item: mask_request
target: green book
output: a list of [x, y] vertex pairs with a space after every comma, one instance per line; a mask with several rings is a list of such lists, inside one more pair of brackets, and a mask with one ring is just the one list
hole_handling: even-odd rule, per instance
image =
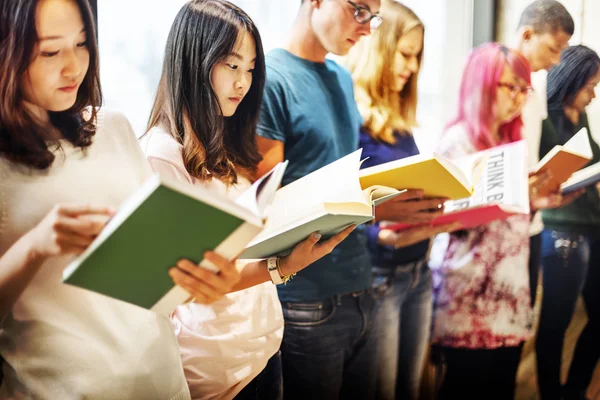
[[176, 306], [185, 302], [190, 296], [184, 289], [175, 286], [167, 271], [181, 258], [186, 258], [202, 267], [218, 272], [215, 266], [203, 259], [203, 253], [208, 250], [214, 250], [219, 254], [230, 259], [236, 258], [253, 237], [261, 231], [264, 219], [262, 213], [280, 184], [286, 164], [281, 163], [239, 197], [239, 201], [233, 202], [198, 186], [162, 179], [157, 175], [149, 180], [124, 202], [116, 214], [88, 249], [65, 269], [63, 276], [64, 282], [152, 310], [164, 315], [170, 314]]
[[325, 239], [353, 224], [359, 225], [374, 220], [374, 206], [390, 199], [405, 191], [378, 185], [374, 185], [362, 190], [359, 175], [362, 150], [360, 149], [329, 164], [287, 185], [276, 192], [274, 198], [267, 211], [267, 221], [264, 228], [248, 245], [240, 257], [244, 259], [258, 259], [288, 253], [295, 245], [304, 240], [313, 232], [320, 232]]

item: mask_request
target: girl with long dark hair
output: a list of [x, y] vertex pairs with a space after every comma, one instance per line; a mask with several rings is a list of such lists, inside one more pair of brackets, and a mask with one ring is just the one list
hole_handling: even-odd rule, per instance
[[[120, 204], [152, 174], [129, 123], [124, 116], [101, 108], [101, 93], [98, 74], [98, 54], [93, 20], [87, 0], [0, 0], [0, 355], [4, 360], [0, 398], [73, 399], [189, 399], [189, 392], [183, 371], [177, 342], [169, 319], [149, 311], [88, 291], [62, 283], [62, 273], [73, 255], [84, 252]], [[235, 266], [217, 255], [210, 255], [211, 260], [224, 272], [214, 279], [220, 284], [215, 297], [221, 296], [240, 279]], [[194, 285], [202, 283], [194, 277]]]
[[[221, 0], [192, 0], [183, 7], [175, 19], [167, 41], [162, 74], [147, 131], [142, 140], [142, 146], [154, 171], [189, 184], [200, 185], [230, 198], [238, 196], [253, 180], [260, 157], [255, 142], [255, 132], [265, 79], [265, 62], [260, 36], [256, 27], [246, 13], [231, 3]], [[181, 351], [185, 373], [193, 398], [230, 399], [280, 399], [282, 395], [281, 362], [278, 353], [283, 333], [283, 316], [274, 283], [283, 283], [292, 275], [328, 253], [352, 231], [352, 227], [321, 244], [317, 232], [300, 244], [287, 256], [279, 258], [277, 271], [268, 272], [266, 260], [241, 266], [241, 280], [225, 298], [208, 305], [194, 302], [178, 307], [172, 316]], [[187, 277], [198, 274], [209, 279], [210, 272], [184, 265], [186, 271], [173, 278], [183, 286]], [[212, 288], [205, 286], [199, 288], [200, 299], [212, 299]]]

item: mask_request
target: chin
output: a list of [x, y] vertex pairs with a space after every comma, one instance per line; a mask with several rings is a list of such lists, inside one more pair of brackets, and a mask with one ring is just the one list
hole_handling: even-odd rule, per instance
[[53, 112], [62, 112], [66, 111], [70, 109], [74, 106], [75, 102], [75, 100], [71, 101], [73, 102], [56, 103], [44, 108], [48, 111]]
[[231, 109], [227, 110], [224, 110], [223, 113], [223, 117], [230, 117], [234, 115], [236, 111], [236, 109]]

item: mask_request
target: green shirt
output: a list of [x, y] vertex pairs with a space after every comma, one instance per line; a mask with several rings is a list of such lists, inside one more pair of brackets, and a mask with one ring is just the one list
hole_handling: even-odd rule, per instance
[[[557, 209], [544, 210], [542, 215], [546, 228], [563, 232], [572, 232], [596, 236], [600, 236], [600, 197], [596, 186], [592, 185], [586, 189], [585, 193], [570, 204]], [[540, 159], [556, 145], [563, 145], [582, 128], [587, 128], [593, 155], [593, 159], [588, 165], [600, 162], [600, 146], [593, 140], [589, 126], [587, 115], [582, 112], [578, 124], [572, 124], [562, 110], [549, 110], [548, 117], [542, 124], [542, 134], [540, 146]]]

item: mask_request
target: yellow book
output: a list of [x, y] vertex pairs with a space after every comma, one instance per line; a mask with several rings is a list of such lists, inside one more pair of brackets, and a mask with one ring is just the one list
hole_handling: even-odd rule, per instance
[[425, 197], [445, 197], [452, 200], [470, 197], [473, 193], [476, 185], [484, 169], [487, 156], [478, 154], [452, 161], [438, 154], [434, 153], [433, 155], [418, 155], [394, 161], [363, 169], [360, 173], [360, 183], [363, 188], [375, 185], [381, 185], [399, 189], [423, 189]]

